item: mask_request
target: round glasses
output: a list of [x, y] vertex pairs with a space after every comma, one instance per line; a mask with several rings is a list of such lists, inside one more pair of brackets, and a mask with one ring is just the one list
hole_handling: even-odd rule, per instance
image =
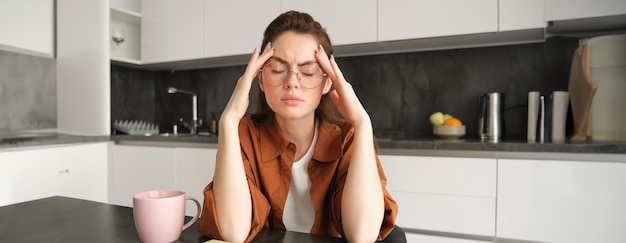
[[275, 87], [282, 85], [289, 79], [289, 74], [293, 72], [296, 76], [301, 86], [305, 88], [311, 89], [319, 86], [327, 75], [322, 70], [316, 63], [311, 63], [299, 65], [297, 71], [287, 69], [285, 65], [279, 62], [270, 62], [263, 67], [260, 71], [261, 71], [264, 82], [269, 85]]

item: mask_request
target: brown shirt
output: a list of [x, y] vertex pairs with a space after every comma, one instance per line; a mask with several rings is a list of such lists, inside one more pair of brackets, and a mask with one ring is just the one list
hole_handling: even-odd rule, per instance
[[[285, 229], [282, 219], [283, 211], [291, 181], [291, 170], [296, 150], [296, 146], [284, 137], [273, 117], [259, 121], [247, 116], [240, 122], [239, 129], [242, 156], [252, 201], [252, 220], [250, 233], [246, 241], [252, 240], [263, 227]], [[353, 149], [353, 128], [349, 123], [343, 127], [321, 120], [317, 142], [315, 146], [313, 157], [308, 166], [308, 171], [311, 182], [310, 194], [315, 214], [315, 218], [310, 233], [328, 235], [338, 237], [344, 237], [343, 228], [341, 222], [341, 206], [342, 194]], [[223, 239], [218, 224], [213, 192], [212, 182], [204, 189], [204, 201], [202, 213], [198, 228], [200, 232], [213, 238]], [[396, 203], [386, 189], [386, 178], [377, 156], [377, 163], [380, 179], [384, 192], [384, 217], [378, 239], [382, 240], [390, 233], [394, 226], [398, 208]]]

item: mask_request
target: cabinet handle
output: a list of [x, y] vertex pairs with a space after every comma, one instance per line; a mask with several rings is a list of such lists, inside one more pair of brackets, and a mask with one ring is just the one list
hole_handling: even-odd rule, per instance
[[66, 170], [62, 170], [57, 173], [59, 174], [69, 174], [69, 169], [64, 169]]

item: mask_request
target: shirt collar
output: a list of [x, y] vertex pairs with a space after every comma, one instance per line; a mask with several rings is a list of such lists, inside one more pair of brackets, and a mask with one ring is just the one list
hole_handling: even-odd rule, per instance
[[[343, 135], [340, 127], [323, 119], [320, 119], [319, 126], [319, 132], [313, 156], [314, 160], [322, 162], [331, 162], [340, 158], [342, 154]], [[261, 121], [259, 125], [260, 131], [259, 138], [261, 149], [261, 161], [266, 162], [275, 159], [283, 152], [288, 150], [287, 146], [291, 143], [283, 134], [274, 118], [270, 117]]]

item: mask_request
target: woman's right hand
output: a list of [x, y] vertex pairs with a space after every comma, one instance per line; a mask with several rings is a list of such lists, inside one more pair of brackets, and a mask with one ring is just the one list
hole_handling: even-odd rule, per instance
[[271, 47], [271, 43], [268, 43], [265, 47], [263, 53], [259, 55], [258, 51], [255, 49], [244, 73], [239, 79], [237, 84], [222, 114], [220, 121], [230, 121], [238, 123], [246, 113], [248, 108], [250, 91], [254, 78], [257, 76], [260, 69], [266, 61], [273, 56], [275, 50]]

